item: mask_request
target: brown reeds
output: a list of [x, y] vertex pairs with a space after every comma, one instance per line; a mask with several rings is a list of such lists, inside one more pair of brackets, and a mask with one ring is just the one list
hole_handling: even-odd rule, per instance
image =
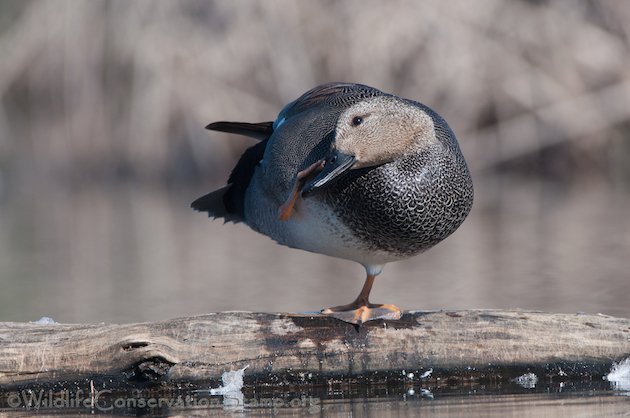
[[545, 149], [561, 147], [560, 158], [577, 158], [579, 164], [591, 164], [593, 154], [600, 163], [617, 162], [628, 163], [630, 151], [625, 145], [630, 117], [630, 5], [617, 1], [423, 1], [265, 2], [243, 1], [85, 1], [42, 0], [1, 2], [0, 36], [0, 169], [8, 177], [20, 179], [58, 177], [75, 180], [101, 176], [108, 178], [133, 176], [144, 179], [215, 177], [218, 184], [247, 141], [212, 140], [202, 127], [208, 122], [221, 119], [272, 120], [281, 106], [315, 84], [336, 80], [358, 81], [427, 103], [442, 113], [455, 129], [474, 171], [525, 158], [541, 159]]

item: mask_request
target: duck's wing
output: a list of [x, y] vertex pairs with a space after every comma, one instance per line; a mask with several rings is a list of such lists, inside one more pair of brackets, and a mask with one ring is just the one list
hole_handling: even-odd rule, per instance
[[196, 210], [206, 212], [212, 217], [221, 217], [228, 221], [240, 222], [244, 220], [244, 206], [245, 194], [257, 166], [265, 158], [262, 183], [266, 184], [274, 199], [281, 203], [287, 196], [297, 173], [321, 158], [326, 154], [331, 133], [334, 129], [339, 115], [347, 106], [361, 99], [385, 94], [378, 90], [361, 84], [335, 82], [315, 87], [284, 107], [274, 122], [249, 123], [239, 122], [215, 122], [208, 125], [207, 129], [243, 135], [255, 138], [261, 141], [245, 151], [232, 171], [227, 186], [212, 192], [194, 201], [191, 206]]
[[224, 218], [225, 221], [240, 222], [244, 221], [244, 195], [255, 169], [257, 165], [263, 157], [268, 141], [268, 137], [260, 142], [249, 148], [244, 152], [233, 169], [228, 180], [227, 185], [201, 197], [192, 202], [191, 207], [198, 211], [207, 212], [210, 217], [217, 218]]

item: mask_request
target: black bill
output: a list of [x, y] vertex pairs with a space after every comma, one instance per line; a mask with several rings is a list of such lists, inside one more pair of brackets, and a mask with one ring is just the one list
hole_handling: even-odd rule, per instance
[[306, 197], [319, 190], [334, 183], [335, 180], [348, 171], [349, 171], [355, 162], [355, 157], [336, 150], [332, 150], [330, 155], [325, 161], [322, 171], [318, 173], [318, 175], [304, 185], [301, 191], [301, 196]]

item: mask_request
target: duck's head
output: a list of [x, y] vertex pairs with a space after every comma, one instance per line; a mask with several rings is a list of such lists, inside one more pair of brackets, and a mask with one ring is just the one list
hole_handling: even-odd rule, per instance
[[378, 166], [398, 159], [436, 142], [433, 119], [420, 107], [392, 96], [380, 96], [356, 103], [343, 112], [338, 120], [329, 152], [325, 160], [322, 171], [302, 188], [302, 196], [306, 196], [328, 186], [350, 170]]

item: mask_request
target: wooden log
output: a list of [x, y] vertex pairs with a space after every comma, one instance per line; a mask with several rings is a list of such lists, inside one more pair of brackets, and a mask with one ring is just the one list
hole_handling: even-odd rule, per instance
[[432, 369], [429, 379], [509, 379], [529, 371], [553, 378], [601, 378], [614, 362], [630, 356], [630, 320], [601, 315], [564, 314], [523, 311], [473, 310], [469, 311], [422, 311], [405, 313], [399, 321], [373, 321], [358, 327], [318, 315], [228, 312], [149, 323], [127, 324], [72, 324], [0, 323], [0, 388], [8, 389], [89, 379], [131, 386], [156, 382], [168, 385], [180, 382], [205, 384], [219, 380], [223, 372], [249, 366], [245, 375], [245, 382], [309, 384], [335, 379], [367, 379], [377, 381], [401, 375], [401, 370], [418, 375]]

